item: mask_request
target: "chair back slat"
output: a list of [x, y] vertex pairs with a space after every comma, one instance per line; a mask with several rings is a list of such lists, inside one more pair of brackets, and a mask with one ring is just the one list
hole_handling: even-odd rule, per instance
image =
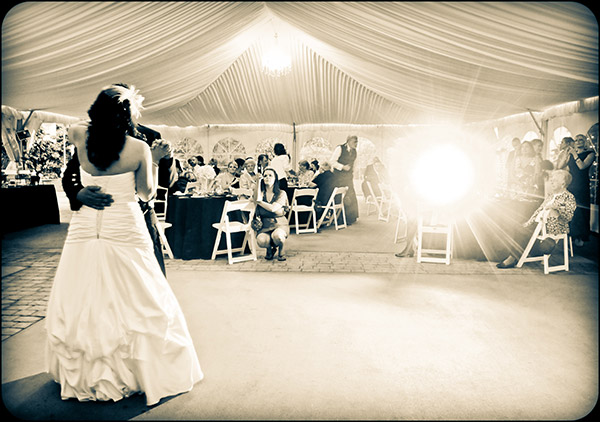
[[164, 221], [166, 218], [167, 209], [168, 189], [158, 186], [156, 194], [154, 201], [154, 211], [156, 216], [159, 221]]

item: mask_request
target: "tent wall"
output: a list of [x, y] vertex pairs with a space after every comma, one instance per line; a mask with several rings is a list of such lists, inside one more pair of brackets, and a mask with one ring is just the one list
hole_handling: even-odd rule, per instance
[[[242, 144], [246, 155], [257, 156], [267, 143], [281, 142], [286, 148], [287, 152], [291, 155], [294, 169], [301, 158], [318, 158], [322, 161], [330, 158], [325, 156], [309, 157], [303, 150], [311, 140], [322, 139], [331, 152], [337, 145], [343, 144], [348, 136], [355, 135], [369, 147], [366, 151], [367, 156], [360, 157], [359, 169], [364, 168], [372, 158], [376, 155], [383, 159], [390, 148], [403, 140], [418, 140], [419, 134], [425, 131], [438, 130], [431, 126], [370, 125], [323, 124], [277, 125], [208, 125], [182, 128], [154, 125], [147, 125], [160, 132], [163, 138], [171, 141], [176, 147], [180, 158], [187, 158], [192, 155], [202, 155], [207, 162], [215, 153], [215, 148], [220, 141], [234, 140]], [[187, 148], [177, 148], [177, 147], [187, 143]]]
[[[561, 127], [567, 128], [573, 136], [580, 133], [586, 134], [592, 125], [598, 122], [598, 97], [593, 97], [582, 101], [566, 103], [552, 107], [540, 112], [527, 112], [492, 121], [477, 123], [466, 126], [488, 143], [495, 146], [497, 150], [503, 149], [508, 150], [512, 149], [511, 144], [512, 138], [517, 137], [522, 140], [529, 131], [536, 132], [538, 137], [544, 141], [545, 147], [544, 154], [548, 158], [555, 130]], [[543, 134], [539, 130], [538, 125], [542, 128]], [[560, 142], [560, 138], [553, 140]]]

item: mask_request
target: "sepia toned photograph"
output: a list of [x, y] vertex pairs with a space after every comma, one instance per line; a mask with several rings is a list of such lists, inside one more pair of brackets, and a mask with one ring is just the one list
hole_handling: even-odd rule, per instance
[[171, 421], [186, 420], [577, 420], [589, 417], [597, 407], [599, 370], [598, 280], [598, 18], [581, 2], [245, 1], [137, 1], [45, 2], [5, 3], [2, 25], [2, 273], [2, 411], [11, 420]]

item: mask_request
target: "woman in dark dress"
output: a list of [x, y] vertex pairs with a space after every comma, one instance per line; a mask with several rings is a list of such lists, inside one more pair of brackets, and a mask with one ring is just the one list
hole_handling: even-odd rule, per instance
[[596, 157], [594, 151], [589, 147], [587, 137], [582, 134], [578, 134], [575, 139], [574, 148], [569, 148], [566, 163], [558, 163], [563, 167], [567, 167], [573, 179], [567, 189], [576, 197], [577, 208], [570, 224], [570, 233], [576, 246], [581, 247], [585, 241], [589, 241], [590, 225], [590, 189], [589, 170]]

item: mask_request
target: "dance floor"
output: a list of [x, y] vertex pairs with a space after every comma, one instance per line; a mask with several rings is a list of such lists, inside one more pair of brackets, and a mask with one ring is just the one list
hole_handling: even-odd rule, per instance
[[[60, 400], [59, 388], [44, 372], [44, 327], [43, 320], [2, 342], [3, 401], [12, 413], [25, 419], [94, 420], [180, 420], [407, 419], [454, 420], [469, 419], [553, 420], [582, 418], [595, 406], [598, 393], [598, 264], [576, 255], [574, 271], [545, 275], [539, 266], [501, 271], [484, 263], [414, 264], [414, 258], [395, 259], [394, 223], [378, 223], [373, 216], [341, 231], [327, 229], [316, 235], [291, 235], [288, 246], [291, 256], [286, 263], [268, 263], [270, 267], [229, 266], [224, 259], [210, 265], [199, 262], [167, 261], [168, 279], [184, 311], [205, 377], [191, 392], [164, 400], [148, 409], [141, 395], [113, 403], [83, 403]], [[318, 260], [319, 255], [338, 253], [351, 264], [353, 256], [362, 260], [367, 249], [375, 260], [405, 263], [404, 270], [395, 272], [311, 271], [303, 266], [296, 270], [275, 268], [301, 258]], [[3, 248], [59, 249], [63, 225], [6, 239]], [[22, 261], [19, 265], [41, 265]]]

